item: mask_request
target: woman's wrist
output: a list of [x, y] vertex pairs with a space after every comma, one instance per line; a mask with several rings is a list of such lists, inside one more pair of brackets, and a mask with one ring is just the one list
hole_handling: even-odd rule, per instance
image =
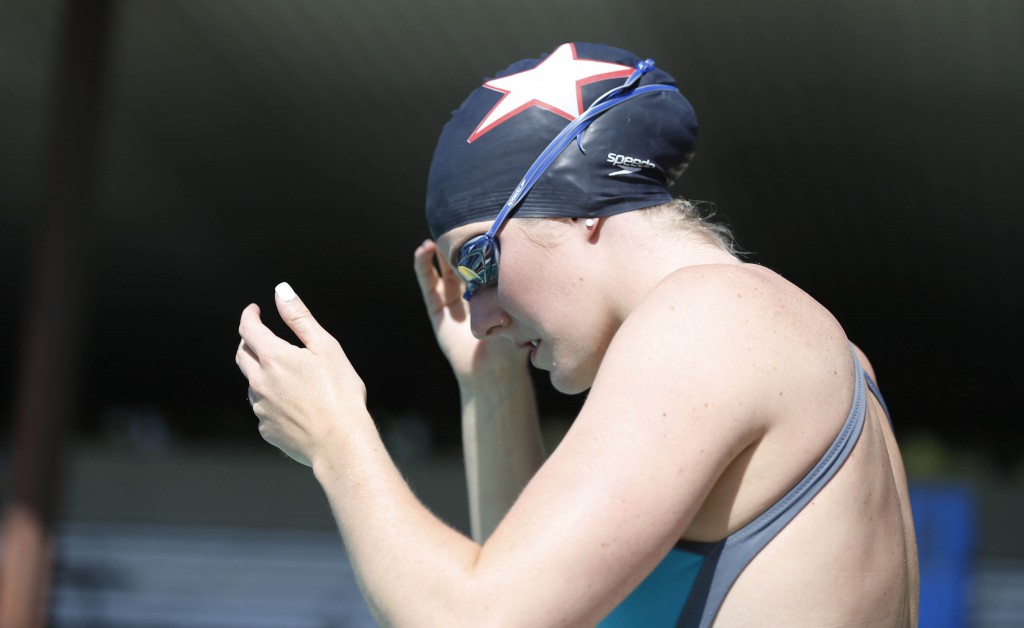
[[498, 388], [507, 389], [527, 385], [532, 385], [529, 368], [525, 360], [518, 362], [495, 366], [491, 368], [482, 368], [465, 375], [455, 374], [461, 396], [474, 396], [481, 393], [487, 393]]
[[346, 468], [367, 461], [384, 448], [372, 418], [366, 409], [348, 413], [342, 418], [334, 422], [330, 430], [317, 439], [315, 450], [310, 452], [309, 461], [314, 475], [321, 483], [336, 473], [338, 467]]

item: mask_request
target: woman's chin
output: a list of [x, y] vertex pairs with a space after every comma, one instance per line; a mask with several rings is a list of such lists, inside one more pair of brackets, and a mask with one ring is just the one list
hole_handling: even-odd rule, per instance
[[549, 371], [549, 376], [552, 386], [559, 392], [568, 395], [574, 395], [584, 392], [590, 388], [592, 384], [592, 378], [581, 377], [579, 372], [571, 372], [553, 367]]

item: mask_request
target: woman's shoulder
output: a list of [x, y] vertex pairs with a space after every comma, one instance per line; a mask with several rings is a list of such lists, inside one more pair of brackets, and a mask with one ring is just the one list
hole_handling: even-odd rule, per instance
[[[740, 315], [746, 325], [777, 322], [789, 316], [825, 316], [828, 312], [811, 297], [780, 275], [762, 266], [743, 263], [687, 265], [674, 271], [661, 280], [645, 297], [634, 312], [642, 316], [660, 310], [680, 311], [689, 316], [727, 317], [722, 322], [732, 321], [730, 314]], [[751, 315], [757, 313], [771, 313], [772, 317], [751, 319]]]
[[828, 310], [799, 288], [773, 271], [758, 265], [739, 263], [698, 265], [680, 268], [664, 278], [634, 309], [621, 327], [615, 341], [659, 351], [668, 350], [678, 356], [679, 361], [694, 365], [694, 358], [707, 366], [717, 365], [727, 371], [745, 364], [763, 366], [770, 363], [783, 368], [803, 368], [801, 364], [849, 359], [849, 343], [841, 326]]
[[722, 291], [731, 291], [738, 299], [747, 296], [771, 296], [778, 293], [800, 289], [777, 273], [763, 266], [741, 262], [733, 263], [715, 263], [687, 265], [674, 270], [655, 286], [650, 296], [677, 293], [684, 293], [690, 296], [698, 296], [705, 293], [711, 296], [720, 297]]
[[[838, 325], [831, 313], [806, 292], [774, 271], [760, 265], [744, 263], [694, 265], [680, 268], [665, 277], [646, 297], [638, 310], [674, 303], [686, 304], [686, 311], [702, 312], [719, 316], [737, 313], [748, 324], [776, 325], [794, 321], [805, 325], [815, 318], [826, 327]], [[751, 319], [750, 314], [767, 314], [771, 316]]]

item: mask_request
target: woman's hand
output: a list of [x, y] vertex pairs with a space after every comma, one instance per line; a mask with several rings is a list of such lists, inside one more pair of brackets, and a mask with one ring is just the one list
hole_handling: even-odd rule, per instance
[[296, 335], [303, 346], [296, 346], [277, 336], [261, 322], [259, 307], [251, 303], [242, 313], [239, 329], [241, 341], [236, 352], [236, 363], [249, 382], [249, 399], [255, 413], [260, 419], [259, 430], [263, 438], [300, 463], [309, 466], [323, 444], [338, 430], [343, 429], [346, 417], [366, 416], [366, 391], [363, 383], [350, 364], [339, 343], [318, 324], [288, 284], [280, 284], [276, 290], [276, 304], [281, 317]]
[[426, 308], [439, 345], [460, 382], [465, 382], [479, 375], [500, 373], [513, 368], [522, 372], [529, 350], [516, 347], [508, 338], [498, 337], [479, 340], [471, 332], [468, 302], [463, 299], [464, 284], [438, 250], [434, 242], [428, 239], [414, 251], [414, 267]]

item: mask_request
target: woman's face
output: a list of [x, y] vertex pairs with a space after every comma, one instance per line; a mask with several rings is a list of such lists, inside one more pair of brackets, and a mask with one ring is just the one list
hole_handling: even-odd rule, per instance
[[[590, 387], [614, 330], [602, 319], [590, 267], [586, 261], [593, 251], [586, 246], [588, 238], [581, 221], [544, 220], [537, 228], [535, 222], [512, 219], [498, 234], [500, 245], [499, 279], [497, 283], [477, 288], [469, 303], [472, 330], [476, 338], [504, 335], [518, 346], [533, 345], [529, 358], [535, 367], [549, 371], [554, 388], [569, 394], [581, 392]], [[438, 238], [438, 247], [455, 269], [458, 264], [459, 250], [466, 241], [487, 231], [491, 222], [479, 222], [457, 227]]]

